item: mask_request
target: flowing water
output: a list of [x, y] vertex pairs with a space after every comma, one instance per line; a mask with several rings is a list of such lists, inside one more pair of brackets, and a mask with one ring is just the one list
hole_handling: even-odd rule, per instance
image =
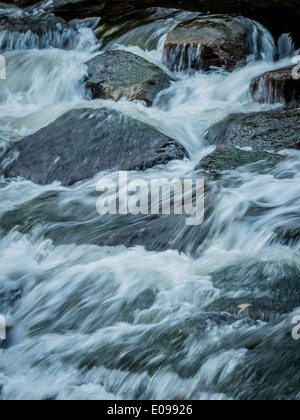
[[[148, 247], [104, 246], [102, 238], [124, 223], [122, 218], [114, 222], [100, 218], [96, 211], [96, 183], [101, 175], [67, 189], [57, 183], [47, 186], [39, 186], [23, 180], [0, 180], [0, 313], [6, 317], [10, 330], [7, 340], [0, 351], [0, 399], [204, 399], [299, 398], [299, 343], [292, 339], [292, 317], [300, 313], [300, 236], [299, 232], [300, 210], [300, 154], [290, 151], [283, 162], [267, 169], [260, 164], [225, 173], [211, 184], [208, 192], [212, 208], [207, 212], [204, 226], [188, 229], [178, 222], [176, 226], [176, 245], [163, 249], [153, 243]], [[252, 102], [249, 90], [250, 80], [266, 71], [290, 64], [294, 45], [285, 36], [281, 42], [282, 60], [274, 62], [275, 44], [269, 32], [256, 24], [253, 39], [253, 54], [246, 67], [229, 74], [220, 71], [208, 74], [186, 72], [173, 74], [177, 81], [158, 97], [152, 109], [140, 103], [91, 101], [82, 81], [88, 72], [84, 63], [103, 49], [126, 49], [144, 57], [168, 71], [163, 64], [163, 44], [168, 31], [194, 13], [159, 10], [159, 15], [136, 28], [123, 26], [103, 31], [97, 22], [77, 21], [69, 28], [62, 28], [39, 37], [29, 32], [24, 34], [0, 32], [0, 48], [7, 61], [7, 81], [0, 81], [0, 146], [5, 150], [7, 145], [45, 126], [70, 109], [108, 106], [149, 124], [183, 144], [191, 155], [191, 161], [177, 162], [147, 171], [143, 177], [191, 176], [200, 158], [214, 149], [205, 142], [204, 135], [209, 126], [231, 113], [269, 110], [275, 107]], [[20, 17], [25, 13], [13, 6], [2, 6], [0, 13]], [[239, 310], [238, 305], [252, 302], [257, 316], [251, 317]], [[142, 229], [147, 220], [131, 221], [131, 229]], [[47, 8], [40, 5], [35, 14], [43, 14]]]

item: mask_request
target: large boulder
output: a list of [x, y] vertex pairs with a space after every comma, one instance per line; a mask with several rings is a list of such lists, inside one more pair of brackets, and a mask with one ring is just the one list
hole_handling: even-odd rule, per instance
[[254, 163], [262, 161], [269, 161], [277, 163], [283, 160], [284, 156], [271, 154], [267, 152], [261, 151], [252, 151], [242, 150], [230, 145], [226, 146], [218, 146], [215, 151], [210, 154], [202, 159], [196, 170], [203, 170], [211, 172], [220, 172], [230, 170], [234, 170], [240, 167]]
[[[299, 33], [299, 17], [300, 13], [299, 0], [266, 0], [262, 1], [254, 0], [246, 0], [242, 1], [232, 0], [195, 0], [182, 2], [182, 0], [126, 0], [121, 2], [120, 0], [78, 0], [72, 3], [72, 7], [66, 6], [64, 1], [60, 0], [53, 0], [53, 4], [55, 13], [62, 16], [67, 19], [74, 18], [82, 18], [102, 15], [101, 16], [102, 23], [110, 23], [115, 24], [118, 18], [129, 13], [139, 12], [137, 19], [143, 22], [143, 11], [147, 8], [151, 8], [158, 7], [176, 9], [183, 9], [195, 12], [218, 14], [228, 14], [241, 15], [259, 21], [278, 37], [284, 33]], [[16, 0], [16, 1], [29, 4], [36, 0]], [[296, 48], [300, 46], [299, 42], [295, 42]], [[121, 23], [124, 25], [124, 19]]]
[[230, 115], [222, 121], [212, 126], [208, 131], [206, 135], [207, 141], [211, 144], [224, 144], [231, 145], [243, 148], [250, 147], [255, 151], [272, 150], [277, 151], [285, 149], [292, 148], [300, 150], [300, 108], [296, 107], [291, 108], [246, 114], [234, 114]]
[[101, 98], [102, 99], [110, 99], [117, 101], [124, 97], [131, 101], [136, 100], [140, 100], [145, 102], [150, 107], [159, 92], [169, 88], [172, 80], [165, 72], [155, 65], [138, 56], [126, 51], [114, 51], [112, 52], [107, 52], [92, 59], [86, 63], [88, 68], [89, 79], [87, 83], [88, 87], [91, 88], [93, 99]]
[[283, 102], [288, 103], [295, 102], [299, 102], [300, 98], [300, 79], [296, 79], [293, 75], [294, 66], [290, 67], [268, 72], [257, 78], [251, 83], [251, 93], [254, 100], [261, 103], [276, 103]]
[[2, 166], [2, 172], [8, 179], [20, 176], [39, 184], [48, 184], [58, 180], [64, 185], [69, 186], [79, 181], [91, 178], [101, 171], [110, 170], [142, 170], [174, 160], [181, 160], [189, 156], [184, 147], [177, 142], [158, 132], [148, 125], [128, 117], [121, 113], [104, 108], [95, 110], [89, 109], [82, 109], [69, 111], [50, 125], [14, 144], [5, 156]]
[[224, 68], [228, 71], [232, 71], [246, 64], [247, 58], [251, 51], [250, 42], [250, 38], [253, 32], [253, 22], [248, 19], [241, 17], [235, 17], [224, 15], [217, 15], [213, 16], [203, 16], [177, 25], [174, 30], [169, 33], [165, 42], [163, 61], [168, 68], [173, 71], [179, 71], [188, 69], [197, 70], [209, 70], [213, 67]]

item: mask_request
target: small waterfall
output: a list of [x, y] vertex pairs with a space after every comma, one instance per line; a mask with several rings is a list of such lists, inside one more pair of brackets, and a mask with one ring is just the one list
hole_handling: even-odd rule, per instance
[[93, 30], [99, 19], [82, 21], [77, 20], [67, 23], [62, 20], [55, 17], [52, 13], [46, 12], [42, 9], [35, 9], [30, 12], [15, 8], [0, 8], [0, 22], [1, 26], [0, 35], [0, 51], [5, 52], [19, 50], [41, 49], [54, 48], [69, 50], [78, 50], [89, 51], [97, 48], [97, 40]]
[[[202, 45], [196, 42], [183, 44], [169, 43], [167, 41], [164, 48], [162, 61], [172, 72], [180, 72], [185, 71], [188, 73], [201, 70], [207, 70], [209, 66], [210, 60], [215, 57], [204, 57]], [[274, 60], [276, 53], [276, 48], [274, 40], [270, 32], [259, 23], [246, 18], [236, 18], [236, 24], [240, 24], [241, 28], [245, 28], [248, 34], [247, 40], [248, 44], [248, 63], [260, 60], [272, 62]], [[225, 50], [224, 58], [227, 54]]]
[[249, 23], [249, 29], [250, 27], [248, 39], [249, 48], [250, 52], [249, 61], [255, 61], [259, 60], [273, 62], [276, 54], [276, 47], [274, 39], [270, 32], [259, 23], [248, 19]]
[[5, 88], [0, 93], [0, 118], [5, 118], [11, 111], [11, 115], [23, 115], [48, 106], [62, 102], [68, 102], [87, 97], [87, 91], [82, 81], [86, 75], [86, 68], [83, 64], [90, 58], [90, 54], [79, 51], [66, 51], [55, 49], [49, 49], [45, 50], [15, 51], [5, 53], [7, 64], [7, 72], [9, 76], [5, 83]]
[[164, 50], [163, 57], [163, 63], [173, 72], [179, 72], [185, 69], [188, 73], [196, 71], [202, 69], [202, 63], [203, 61], [201, 57], [201, 45], [186, 44], [184, 45], [175, 45], [169, 48]]
[[76, 49], [85, 51], [95, 49], [96, 39], [93, 31], [87, 28], [80, 28], [76, 29], [71, 27], [66, 27], [59, 23], [56, 30], [54, 32], [52, 29], [43, 31], [41, 35], [36, 34], [29, 30], [25, 33], [13, 32], [7, 30], [0, 32], [0, 51], [4, 52], [18, 50], [42, 49], [55, 48], [69, 50]]
[[291, 34], [285, 33], [287, 34], [282, 34], [278, 40], [278, 48], [277, 46], [279, 58], [281, 59], [292, 56], [295, 51], [295, 45], [292, 38]]
[[276, 64], [274, 71], [267, 72], [261, 75], [257, 78], [253, 80], [250, 86], [251, 93], [253, 98], [256, 102], [268, 104], [283, 104], [287, 103], [292, 104], [297, 102], [300, 94], [300, 90], [297, 84], [292, 82], [292, 61], [290, 57], [288, 57]]
[[266, 76], [262, 76], [261, 78], [253, 83], [253, 86], [255, 83], [255, 91], [253, 95], [253, 99], [258, 102], [261, 103], [266, 103], [271, 104], [280, 103], [284, 104], [285, 103], [285, 99], [282, 94], [280, 89], [276, 89], [276, 81], [274, 80], [269, 80]]

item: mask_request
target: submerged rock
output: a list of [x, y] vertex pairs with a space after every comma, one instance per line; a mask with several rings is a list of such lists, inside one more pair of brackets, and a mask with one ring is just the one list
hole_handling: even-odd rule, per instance
[[93, 99], [101, 98], [102, 99], [110, 99], [117, 101], [124, 97], [131, 101], [136, 100], [140, 100], [145, 102], [150, 107], [159, 92], [169, 88], [172, 80], [165, 72], [155, 65], [138, 56], [126, 51], [114, 51], [112, 52], [107, 52], [94, 58], [87, 62], [89, 78], [87, 84], [91, 89]]
[[[275, 319], [282, 314], [287, 314], [291, 312], [300, 305], [300, 290], [297, 288], [299, 276], [299, 268], [296, 262], [281, 260], [250, 260], [244, 260], [242, 265], [238, 260], [233, 264], [218, 270], [211, 274], [214, 287], [220, 289], [221, 296], [207, 306], [206, 310], [217, 312], [227, 312], [233, 315], [238, 315], [242, 317], [249, 317], [255, 320], [259, 319], [265, 322], [268, 322]], [[242, 310], [241, 307], [244, 302], [251, 305]], [[259, 279], [259, 283], [254, 286], [253, 279]], [[235, 290], [239, 290], [239, 296], [234, 296]], [[275, 271], [277, 276], [272, 276]]]
[[234, 114], [230, 115], [222, 121], [212, 126], [208, 131], [206, 138], [210, 144], [224, 144], [231, 145], [243, 148], [247, 147], [251, 147], [256, 151], [272, 150], [276, 151], [293, 148], [300, 150], [300, 108], [292, 107], [291, 108], [246, 114]]
[[240, 167], [261, 161], [272, 161], [275, 163], [282, 161], [284, 157], [280, 155], [276, 155], [261, 151], [247, 151], [239, 149], [233, 146], [229, 145], [230, 146], [221, 146], [217, 147], [215, 151], [202, 159], [196, 170], [204, 169], [204, 170], [212, 172], [216, 172], [230, 170], [234, 170]]
[[294, 66], [290, 67], [268, 72], [257, 78], [251, 83], [251, 93], [254, 100], [261, 103], [276, 103], [283, 102], [288, 103], [300, 101], [300, 79], [296, 79], [293, 75]]
[[203, 16], [180, 24], [172, 31], [168, 35], [164, 47], [164, 53], [163, 62], [173, 71], [179, 71], [188, 69], [197, 70], [209, 70], [213, 67], [225, 68], [228, 71], [232, 71], [239, 67], [246, 65], [247, 57], [251, 51], [251, 42], [250, 38], [253, 32], [253, 22], [248, 19], [241, 17], [236, 17], [225, 15], [215, 15], [213, 16]]
[[286, 308], [287, 305], [276, 300], [271, 299], [267, 297], [257, 298], [249, 297], [251, 303], [247, 304], [248, 307], [244, 310], [240, 309], [245, 305], [240, 305], [241, 300], [237, 299], [220, 298], [220, 299], [214, 302], [205, 309], [211, 311], [218, 313], [227, 313], [238, 316], [243, 317], [250, 318], [254, 320], [260, 320], [264, 322], [269, 322], [279, 317], [283, 313], [288, 310]]
[[47, 127], [13, 145], [4, 158], [5, 165], [2, 174], [9, 178], [22, 177], [38, 184], [49, 184], [55, 181], [59, 181], [64, 185], [68, 186], [80, 181], [91, 178], [101, 171], [110, 170], [142, 170], [174, 160], [181, 160], [188, 157], [188, 153], [182, 145], [155, 130], [150, 126], [126, 116], [121, 113], [103, 108], [97, 110], [87, 109], [73, 110], [68, 112]]

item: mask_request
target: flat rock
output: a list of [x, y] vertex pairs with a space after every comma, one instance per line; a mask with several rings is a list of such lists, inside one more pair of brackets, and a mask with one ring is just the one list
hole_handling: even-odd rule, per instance
[[121, 113], [104, 108], [95, 110], [89, 109], [82, 109], [69, 111], [47, 127], [13, 145], [6, 155], [2, 164], [2, 174], [9, 178], [22, 177], [38, 184], [49, 184], [55, 181], [59, 181], [64, 185], [68, 186], [80, 181], [94, 177], [97, 173], [107, 170], [145, 170], [154, 166], [167, 163], [172, 160], [182, 160], [189, 155], [183, 146], [177, 142], [158, 132], [150, 126], [128, 117]]
[[271, 111], [246, 114], [232, 114], [220, 122], [212, 126], [208, 131], [206, 135], [206, 140], [211, 144], [215, 144], [219, 145], [223, 144], [236, 146], [241, 148], [250, 147], [255, 151], [277, 151], [287, 149], [296, 149], [300, 150], [300, 108], [294, 107], [281, 109]]
[[267, 152], [262, 151], [247, 151], [239, 149], [233, 146], [229, 145], [230, 146], [218, 146], [214, 152], [202, 159], [196, 170], [202, 169], [211, 172], [218, 172], [230, 170], [234, 170], [240, 167], [261, 161], [272, 161], [275, 163], [282, 161], [284, 157], [280, 155], [271, 154]]
[[124, 97], [131, 101], [136, 100], [144, 101], [150, 107], [158, 93], [170, 87], [172, 79], [162, 70], [157, 66], [134, 54], [124, 51], [114, 51], [112, 52], [107, 52], [94, 58], [87, 62], [89, 78], [87, 84], [91, 90], [93, 99], [110, 99], [117, 101]]

